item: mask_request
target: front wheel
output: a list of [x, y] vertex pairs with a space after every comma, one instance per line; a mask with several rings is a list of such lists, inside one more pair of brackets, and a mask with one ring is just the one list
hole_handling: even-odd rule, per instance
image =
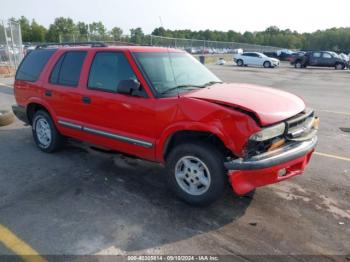
[[226, 182], [226, 177], [223, 162], [223, 155], [214, 147], [209, 144], [199, 142], [197, 143], [186, 143], [178, 145], [172, 150], [167, 158], [168, 181], [170, 188], [179, 198], [192, 205], [209, 205], [220, 197], [224, 191]]
[[35, 113], [33, 118], [32, 129], [33, 137], [35, 142], [39, 149], [47, 153], [53, 152], [59, 149], [63, 144], [64, 139], [62, 135], [58, 131], [55, 126], [50, 116], [47, 112], [43, 111], [39, 111]]
[[263, 67], [266, 68], [270, 68], [271, 67], [271, 63], [269, 61], [265, 61], [263, 64]]

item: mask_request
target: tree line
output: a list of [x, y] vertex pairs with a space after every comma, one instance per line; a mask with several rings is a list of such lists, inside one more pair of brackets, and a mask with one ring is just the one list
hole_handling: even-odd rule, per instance
[[[282, 30], [275, 26], [269, 26], [266, 30], [262, 31], [251, 32], [247, 31], [242, 33], [231, 30], [226, 32], [214, 30], [203, 30], [199, 31], [185, 30], [171, 30], [160, 27], [153, 30], [152, 34], [158, 36], [192, 39], [231, 42], [237, 42], [253, 44], [266, 45], [292, 49], [314, 49], [350, 52], [350, 28], [334, 28], [323, 30], [319, 30], [312, 33], [300, 33], [288, 29]], [[30, 21], [23, 16], [18, 19], [12, 18], [12, 20], [19, 22], [21, 26], [23, 42], [45, 42], [101, 40], [104, 41], [126, 41], [138, 44], [142, 44], [145, 36], [143, 30], [139, 27], [130, 30], [128, 36], [123, 36], [123, 30], [117, 26], [108, 31], [101, 21], [93, 22], [89, 24], [80, 21], [75, 23], [71, 18], [60, 17], [55, 19], [53, 23], [47, 28], [37, 23], [35, 20]]]
[[[105, 41], [120, 41], [123, 36], [123, 30], [117, 26], [112, 28], [111, 30], [108, 30], [101, 21], [89, 23], [91, 24], [80, 21], [76, 23], [70, 18], [60, 17], [56, 18], [52, 24], [47, 28], [37, 23], [34, 19], [31, 21], [22, 15], [19, 19], [11, 18], [10, 20], [17, 22], [21, 25], [22, 39], [23, 42], [38, 43], [44, 42], [79, 41], [94, 41], [98, 40]], [[130, 35], [128, 40], [135, 41], [144, 35], [144, 34], [141, 28], [130, 29]]]
[[242, 33], [231, 30], [226, 32], [213, 30], [196, 31], [186, 30], [167, 30], [162, 27], [157, 28], [151, 33], [154, 35], [178, 38], [184, 38], [204, 40], [220, 41], [245, 43], [254, 44], [292, 49], [317, 50], [325, 50], [350, 52], [350, 27], [344, 28], [334, 28], [323, 30], [319, 30], [312, 33], [299, 33], [296, 31], [292, 31], [289, 29], [282, 30], [275, 26], [269, 26], [265, 31], [251, 32], [247, 31]]

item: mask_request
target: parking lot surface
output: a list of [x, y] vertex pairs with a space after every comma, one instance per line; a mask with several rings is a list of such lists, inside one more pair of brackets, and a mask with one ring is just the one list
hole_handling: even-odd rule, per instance
[[[64, 254], [228, 254], [238, 255], [267, 254], [271, 255], [284, 254], [294, 255], [299, 254], [346, 255], [350, 253], [350, 133], [342, 132], [341, 127], [350, 128], [350, 71], [312, 68], [297, 70], [284, 64], [280, 68], [272, 69], [208, 65], [210, 69], [225, 82], [242, 82], [268, 86], [292, 92], [304, 98], [308, 106], [313, 107], [321, 119], [318, 148], [305, 174], [281, 183], [258, 189], [247, 197], [238, 197], [228, 190], [224, 198], [210, 207], [200, 208], [191, 207], [176, 199], [168, 190], [165, 184], [165, 172], [161, 166], [141, 161], [94, 151], [86, 145], [72, 141], [60, 152], [46, 155], [37, 149], [32, 139], [30, 128], [17, 121], [12, 125], [0, 128], [0, 226], [5, 227], [34, 250], [43, 255]], [[9, 109], [14, 102], [12, 79], [0, 79], [0, 108]], [[0, 235], [0, 254], [16, 254], [18, 250], [9, 244]]]

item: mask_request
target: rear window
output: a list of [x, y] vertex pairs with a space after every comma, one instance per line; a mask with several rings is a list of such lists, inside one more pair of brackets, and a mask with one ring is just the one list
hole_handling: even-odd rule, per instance
[[16, 76], [16, 80], [22, 80], [31, 82], [35, 82], [39, 77], [44, 67], [56, 50], [57, 49], [48, 49], [44, 50], [36, 50], [31, 52], [25, 57], [17, 71]]
[[86, 51], [71, 51], [63, 54], [58, 61], [55, 66], [51, 74], [50, 79], [50, 83], [67, 86], [77, 86], [79, 81], [81, 71], [86, 55]]

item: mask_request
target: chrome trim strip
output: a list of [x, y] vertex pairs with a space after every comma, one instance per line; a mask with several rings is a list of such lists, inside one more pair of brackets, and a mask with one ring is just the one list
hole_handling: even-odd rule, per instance
[[153, 146], [153, 144], [152, 143], [137, 139], [127, 137], [115, 134], [108, 132], [87, 127], [83, 127], [83, 131], [94, 134], [117, 140], [124, 142], [130, 143], [131, 144], [140, 146], [148, 148], [152, 148]]
[[73, 123], [62, 120], [58, 120], [58, 123], [63, 126], [74, 129], [78, 130], [82, 130], [84, 128], [80, 125], [74, 124]]
[[149, 142], [142, 140], [132, 138], [115, 134], [108, 132], [100, 130], [87, 127], [86, 127], [62, 120], [58, 120], [58, 123], [63, 126], [82, 131], [97, 135], [98, 135], [113, 139], [128, 143], [135, 145], [141, 146], [147, 148], [152, 148], [153, 144]]

